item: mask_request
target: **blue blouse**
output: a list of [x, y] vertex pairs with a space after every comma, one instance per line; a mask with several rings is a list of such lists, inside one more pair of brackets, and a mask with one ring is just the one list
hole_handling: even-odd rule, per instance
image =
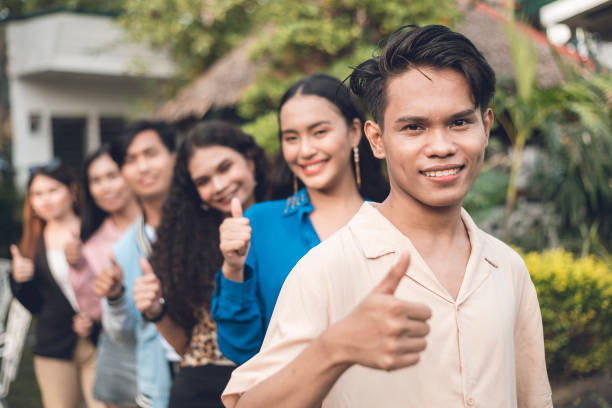
[[238, 364], [242, 364], [259, 351], [278, 296], [285, 279], [294, 266], [310, 249], [319, 244], [320, 240], [312, 224], [309, 216], [314, 208], [310, 201], [306, 190], [302, 189], [296, 194], [286, 199], [255, 204], [245, 212], [245, 217], [249, 218], [252, 229], [251, 244], [245, 265], [245, 281], [236, 282], [226, 279], [220, 269], [216, 276], [216, 286], [212, 301], [212, 316], [217, 325], [218, 344], [221, 352], [228, 358]]

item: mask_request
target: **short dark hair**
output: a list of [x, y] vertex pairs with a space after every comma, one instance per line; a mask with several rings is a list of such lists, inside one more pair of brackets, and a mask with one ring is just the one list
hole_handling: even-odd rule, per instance
[[374, 55], [354, 68], [350, 76], [350, 89], [358, 96], [365, 100], [375, 122], [382, 126], [387, 102], [386, 86], [389, 78], [413, 68], [424, 67], [453, 69], [464, 75], [469, 84], [475, 104], [483, 113], [493, 96], [495, 88], [495, 73], [482, 55], [470, 40], [463, 35], [440, 25], [429, 25], [424, 27], [412, 26], [403, 26], [391, 35], [378, 55]]
[[113, 140], [109, 151], [112, 158], [122, 168], [124, 164], [128, 149], [136, 135], [147, 130], [152, 130], [156, 132], [169, 152], [174, 152], [176, 149], [176, 140], [175, 133], [171, 127], [165, 122], [161, 121], [143, 120], [138, 121], [127, 124], [123, 131], [118, 137]]
[[[280, 111], [284, 104], [296, 95], [312, 95], [324, 98], [336, 107], [344, 118], [347, 124], [351, 125], [355, 118], [359, 119], [362, 124], [359, 146], [360, 159], [359, 163], [362, 182], [359, 190], [362, 197], [379, 202], [385, 199], [389, 192], [389, 184], [385, 178], [380, 160], [374, 157], [368, 142], [363, 132], [363, 125], [366, 119], [359, 101], [340, 80], [332, 76], [318, 73], [307, 76], [298, 81], [290, 86], [282, 97], [278, 108], [279, 116], [279, 138], [281, 138], [280, 127]], [[281, 149], [277, 155], [272, 183], [274, 187], [269, 198], [276, 199], [284, 198], [293, 194], [293, 174], [283, 157]], [[355, 164], [352, 154], [350, 159], [353, 169]], [[301, 180], [297, 182], [302, 186]]]

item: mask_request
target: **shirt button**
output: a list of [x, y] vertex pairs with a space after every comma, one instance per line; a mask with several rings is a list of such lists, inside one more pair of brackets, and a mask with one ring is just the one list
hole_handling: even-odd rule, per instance
[[472, 397], [469, 397], [466, 402], [467, 402], [468, 407], [469, 406], [474, 406], [475, 401], [474, 400]]

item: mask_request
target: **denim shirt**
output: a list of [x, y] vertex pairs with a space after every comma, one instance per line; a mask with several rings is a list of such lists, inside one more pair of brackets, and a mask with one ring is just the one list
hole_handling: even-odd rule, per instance
[[146, 257], [143, 245], [139, 245], [143, 232], [143, 222], [141, 218], [134, 223], [117, 243], [112, 247], [116, 261], [123, 271], [125, 293], [118, 301], [110, 303], [107, 301], [105, 306], [106, 320], [109, 335], [116, 341], [125, 342], [136, 339], [137, 378], [139, 398], [142, 403], [150, 404], [151, 408], [166, 408], [168, 404], [171, 382], [171, 375], [165, 349], [161, 341], [161, 336], [154, 323], [143, 321], [140, 312], [136, 309], [133, 299], [133, 289], [136, 278], [142, 274], [138, 259]]
[[212, 316], [217, 325], [218, 344], [221, 352], [228, 358], [238, 364], [242, 364], [259, 351], [279, 293], [285, 279], [294, 266], [310, 249], [319, 244], [320, 240], [312, 224], [309, 216], [314, 209], [310, 201], [306, 189], [302, 189], [287, 199], [265, 202], [253, 205], [245, 213], [245, 217], [249, 218], [252, 229], [251, 243], [245, 266], [245, 281], [237, 282], [226, 279], [220, 269], [216, 276], [216, 286], [212, 301]]

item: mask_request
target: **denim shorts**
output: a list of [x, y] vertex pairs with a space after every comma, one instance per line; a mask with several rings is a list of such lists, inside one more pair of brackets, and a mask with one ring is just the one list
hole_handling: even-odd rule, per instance
[[124, 345], [113, 341], [106, 333], [102, 332], [99, 338], [97, 352], [96, 376], [93, 393], [94, 398], [99, 401], [112, 405], [135, 405], [137, 390], [136, 363], [136, 350], [134, 345]]

